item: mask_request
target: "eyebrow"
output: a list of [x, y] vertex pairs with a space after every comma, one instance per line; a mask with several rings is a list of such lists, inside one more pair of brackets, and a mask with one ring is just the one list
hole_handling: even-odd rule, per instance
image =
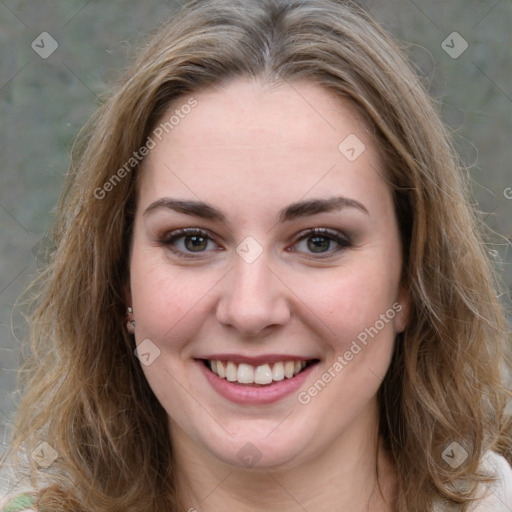
[[[365, 206], [357, 200], [341, 196], [335, 197], [321, 198], [299, 201], [291, 204], [279, 211], [278, 218], [281, 223], [299, 218], [306, 217], [322, 213], [327, 213], [341, 210], [349, 208], [354, 208], [368, 215], [369, 213]], [[163, 208], [171, 210], [200, 218], [222, 222], [226, 221], [225, 215], [217, 208], [201, 201], [179, 200], [165, 197], [157, 200], [149, 205], [146, 209], [143, 214], [145, 216], [155, 211]]]
[[311, 216], [316, 214], [333, 212], [349, 208], [354, 208], [368, 215], [369, 213], [365, 206], [357, 200], [341, 196], [336, 197], [322, 198], [306, 200], [293, 203], [281, 210], [278, 217], [280, 222], [284, 222], [303, 217]]
[[177, 212], [206, 219], [215, 220], [222, 222], [225, 222], [225, 216], [220, 210], [208, 204], [201, 201], [177, 200], [170, 198], [164, 197], [150, 204], [146, 209], [143, 214], [145, 216], [155, 211], [163, 208], [173, 210]]

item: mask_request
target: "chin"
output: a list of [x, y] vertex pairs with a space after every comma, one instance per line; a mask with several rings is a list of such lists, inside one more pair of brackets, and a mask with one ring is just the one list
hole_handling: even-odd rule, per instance
[[[217, 425], [217, 436], [211, 436], [212, 431], [197, 433], [202, 445], [216, 458], [228, 465], [246, 469], [263, 470], [287, 469], [303, 463], [307, 458], [315, 456], [312, 452], [315, 448], [313, 440], [318, 438], [318, 434], [308, 436], [302, 425], [300, 429], [291, 431], [294, 422], [282, 421], [264, 421], [255, 419], [238, 423], [236, 429], [238, 433], [231, 436]], [[233, 432], [235, 428], [232, 423], [226, 430]]]

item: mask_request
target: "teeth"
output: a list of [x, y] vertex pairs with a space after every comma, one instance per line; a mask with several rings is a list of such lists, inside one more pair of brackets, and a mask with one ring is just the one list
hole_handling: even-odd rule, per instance
[[244, 363], [237, 364], [231, 361], [225, 362], [214, 360], [209, 360], [208, 364], [212, 372], [222, 378], [224, 378], [231, 382], [237, 382], [241, 384], [257, 384], [264, 385], [283, 380], [285, 377], [289, 379], [303, 370], [306, 365], [306, 361], [295, 361], [277, 362], [273, 364], [264, 364], [256, 367], [252, 365]]
[[239, 383], [250, 384], [254, 382], [254, 368], [252, 365], [244, 364], [239, 364], [237, 374], [237, 379]]
[[294, 374], [295, 364], [293, 361], [287, 361], [284, 366], [284, 373], [286, 378], [292, 378]]
[[254, 373], [254, 382], [258, 384], [270, 384], [272, 381], [272, 372], [270, 367], [268, 364], [264, 364], [257, 367]]
[[232, 362], [228, 362], [226, 368], [226, 378], [228, 381], [233, 382], [237, 380], [237, 366]]
[[284, 364], [281, 362], [279, 362], [274, 364], [272, 371], [272, 380], [277, 381], [283, 380], [284, 378]]

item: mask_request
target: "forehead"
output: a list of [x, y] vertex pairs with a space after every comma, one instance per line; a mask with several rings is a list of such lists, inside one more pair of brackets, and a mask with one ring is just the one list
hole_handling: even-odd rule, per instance
[[[208, 148], [208, 143], [217, 147], [227, 144], [241, 145], [265, 144], [268, 148], [285, 146], [296, 143], [297, 149], [336, 148], [345, 129], [362, 132], [367, 131], [351, 102], [338, 97], [332, 92], [311, 82], [305, 81], [290, 83], [281, 82], [269, 84], [256, 79], [242, 78], [192, 94], [198, 104], [170, 131], [177, 146], [200, 148]], [[161, 121], [165, 123], [180, 106], [188, 101], [188, 97], [184, 97], [175, 103]]]
[[[205, 199], [210, 195], [219, 201], [235, 196], [251, 203], [270, 206], [271, 196], [297, 200], [310, 194], [314, 196], [331, 195], [334, 187], [358, 196], [365, 192], [388, 193], [380, 176], [382, 169], [370, 132], [361, 120], [353, 106], [322, 87], [309, 82], [283, 83], [271, 86], [256, 80], [240, 79], [218, 87], [197, 92], [192, 95], [196, 103], [192, 109], [184, 109], [177, 123], [164, 132], [144, 162], [140, 193], [143, 203], [165, 194]], [[188, 101], [190, 97], [185, 97], [173, 105], [161, 120], [161, 126]]]

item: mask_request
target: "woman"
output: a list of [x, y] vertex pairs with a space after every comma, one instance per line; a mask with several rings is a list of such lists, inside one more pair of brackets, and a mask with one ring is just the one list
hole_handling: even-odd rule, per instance
[[390, 37], [358, 7], [347, 2], [282, 0], [239, 2], [216, 0], [191, 3], [160, 29], [91, 124], [62, 199], [54, 235], [57, 248], [47, 271], [43, 274], [32, 319], [32, 355], [12, 453], [26, 453], [34, 492], [19, 497], [7, 507], [75, 511], [352, 510], [361, 511], [509, 510], [512, 504], [508, 421], [504, 413], [508, 393], [498, 370], [504, 358], [505, 324], [494, 281], [451, 142], [431, 102]]

